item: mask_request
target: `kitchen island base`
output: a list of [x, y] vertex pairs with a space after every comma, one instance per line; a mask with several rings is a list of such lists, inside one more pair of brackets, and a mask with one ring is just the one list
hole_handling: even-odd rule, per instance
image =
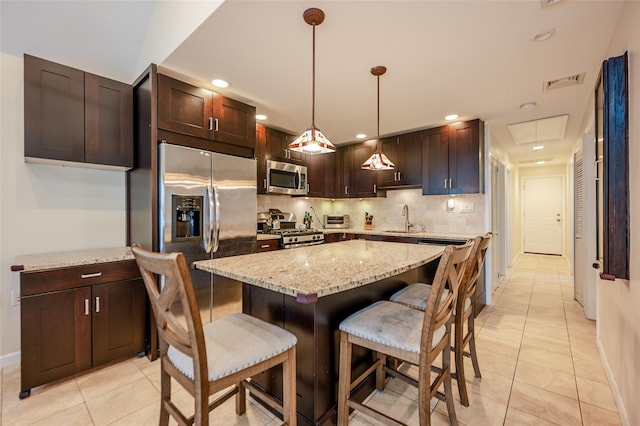
[[[410, 283], [418, 281], [421, 268], [416, 268], [395, 276], [345, 291], [315, 299], [309, 299], [312, 303], [300, 303], [303, 299], [248, 284], [243, 284], [243, 312], [284, 328], [294, 334], [298, 338], [297, 351], [297, 402], [298, 420], [299, 424], [320, 425], [336, 425], [336, 410], [339, 356], [339, 323], [353, 313], [379, 300], [388, 299], [394, 292]], [[275, 368], [253, 378], [256, 384], [277, 399], [282, 400], [282, 372]], [[362, 348], [354, 347], [352, 370], [354, 376], [361, 374], [372, 364], [373, 356], [371, 352]], [[353, 392], [362, 399], [366, 398], [375, 388], [374, 376], [362, 383]]]

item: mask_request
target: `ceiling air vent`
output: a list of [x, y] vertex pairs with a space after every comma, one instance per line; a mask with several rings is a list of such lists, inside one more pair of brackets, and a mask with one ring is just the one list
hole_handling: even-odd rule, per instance
[[540, 0], [541, 6], [543, 9], [554, 5], [555, 4], [560, 2], [562, 0]]
[[554, 80], [548, 81], [543, 83], [543, 91], [546, 91], [566, 87], [578, 85], [582, 84], [586, 73], [578, 74]]

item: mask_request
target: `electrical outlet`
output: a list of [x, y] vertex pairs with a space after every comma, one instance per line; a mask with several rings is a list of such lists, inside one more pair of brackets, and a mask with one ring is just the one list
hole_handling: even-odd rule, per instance
[[460, 211], [462, 213], [473, 213], [475, 210], [475, 205], [472, 201], [472, 203], [469, 203], [463, 207]]
[[18, 306], [20, 303], [20, 295], [19, 290], [12, 290], [11, 293], [11, 305], [14, 306]]

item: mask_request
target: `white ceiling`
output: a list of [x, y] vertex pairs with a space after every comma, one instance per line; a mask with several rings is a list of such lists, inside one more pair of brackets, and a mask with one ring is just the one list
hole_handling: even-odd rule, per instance
[[[268, 1], [228, 0], [223, 3], [202, 1], [16, 2], [2, 0], [2, 51], [17, 54], [23, 51], [131, 83], [150, 61], [210, 88], [212, 77], [230, 80], [230, 88], [214, 90], [256, 106], [258, 112], [270, 116], [265, 124], [297, 134], [311, 125], [311, 27], [302, 20], [302, 12], [309, 7], [321, 7], [326, 13], [325, 22], [316, 28], [316, 124], [335, 144], [354, 142], [356, 133], [363, 132], [373, 137], [376, 131], [376, 81], [369, 71], [375, 65], [385, 65], [389, 71], [381, 78], [381, 135], [445, 124], [443, 116], [455, 112], [463, 119], [481, 118], [489, 124], [494, 148], [506, 152], [514, 163], [542, 158], [563, 161], [569, 159], [571, 146], [585, 130], [593, 87], [622, 4], [618, 1], [563, 1], [543, 9], [539, 0], [476, 1]], [[564, 139], [545, 144], [543, 152], [533, 153], [530, 144], [515, 145], [506, 125], [565, 114], [569, 116]], [[584, 84], [543, 92], [543, 82], [585, 72]], [[557, 30], [552, 38], [544, 42], [530, 41], [537, 33], [550, 28]], [[526, 102], [537, 102], [537, 108], [523, 113], [518, 106]], [[34, 14], [33, 4], [40, 6]]]

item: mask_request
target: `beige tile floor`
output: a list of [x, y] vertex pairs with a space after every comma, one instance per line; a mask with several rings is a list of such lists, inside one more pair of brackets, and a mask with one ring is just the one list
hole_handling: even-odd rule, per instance
[[[482, 379], [475, 379], [471, 372], [467, 378], [471, 404], [465, 408], [456, 401], [456, 411], [459, 422], [464, 425], [593, 425], [620, 424], [615, 402], [595, 345], [595, 323], [584, 318], [581, 307], [573, 299], [572, 278], [567, 260], [558, 257], [531, 255], [522, 255], [493, 295], [494, 304], [485, 308], [476, 320], [478, 348]], [[2, 369], [0, 416], [0, 424], [8, 426], [27, 425], [79, 425], [157, 425], [159, 406], [159, 363], [140, 358], [125, 361], [69, 379], [34, 389], [29, 399], [19, 400], [19, 365]], [[402, 383], [391, 380], [385, 391], [374, 393], [368, 402], [411, 424], [418, 424], [416, 390]], [[247, 415], [235, 417], [233, 401], [229, 401], [211, 415], [212, 425], [275, 425], [279, 423], [272, 415], [249, 399]], [[433, 401], [433, 425], [449, 424], [445, 403]], [[180, 407], [188, 407], [191, 399], [177, 384], [173, 391]], [[376, 422], [356, 413], [349, 424], [368, 426]], [[469, 362], [467, 371], [473, 371]]]

